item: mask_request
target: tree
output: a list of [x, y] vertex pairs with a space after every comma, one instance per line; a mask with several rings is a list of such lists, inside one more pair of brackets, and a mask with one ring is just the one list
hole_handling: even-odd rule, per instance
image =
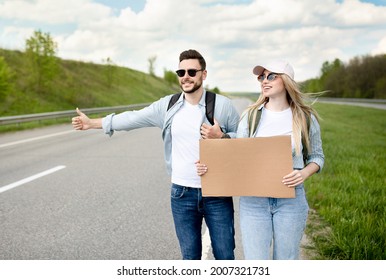
[[324, 62], [321, 69], [321, 74], [320, 78], [307, 80], [303, 84], [305, 91], [311, 92], [329, 90], [330, 92], [329, 96], [348, 98], [375, 98], [386, 99], [386, 54], [371, 56], [367, 55], [359, 57], [355, 57], [350, 60], [348, 64], [345, 64], [337, 58], [332, 62]]
[[33, 36], [26, 40], [26, 52], [29, 64], [31, 68], [31, 82], [36, 88], [39, 93], [43, 93], [50, 88], [50, 84], [53, 79], [56, 75], [58, 71], [57, 58], [55, 57], [57, 50], [57, 44], [53, 40], [49, 33], [43, 33], [39, 30], [34, 32]]
[[179, 84], [178, 82], [178, 78], [175, 72], [168, 70], [164, 69], [164, 80], [169, 83], [170, 86], [174, 85], [178, 85]]
[[7, 96], [12, 86], [10, 82], [12, 75], [12, 73], [9, 67], [5, 61], [3, 57], [0, 57], [0, 101], [4, 101]]
[[386, 97], [386, 76], [377, 80], [376, 85], [375, 83], [374, 98], [381, 99], [385, 99]]
[[320, 78], [310, 79], [301, 83], [302, 90], [308, 92], [319, 92], [327, 90], [330, 91], [328, 95], [336, 97], [341, 95], [343, 91], [345, 78], [344, 73], [343, 75], [344, 69], [344, 64], [339, 59], [335, 59], [333, 62], [325, 61], [322, 65], [321, 70], [321, 74]]
[[102, 60], [106, 65], [105, 72], [107, 84], [109, 88], [111, 88], [115, 79], [116, 79], [115, 76], [116, 72], [116, 68], [114, 63], [110, 57], [109, 56], [106, 60]]
[[157, 56], [153, 56], [148, 58], [149, 66], [149, 73], [151, 76], [155, 76], [155, 72], [154, 68], [155, 62], [157, 58]]

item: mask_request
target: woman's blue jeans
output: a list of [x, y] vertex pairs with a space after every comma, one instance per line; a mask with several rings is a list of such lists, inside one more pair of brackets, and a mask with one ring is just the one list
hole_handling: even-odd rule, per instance
[[181, 186], [173, 184], [171, 188], [171, 206], [176, 232], [179, 242], [183, 259], [192, 260], [200, 260], [202, 251], [202, 222], [204, 218], [209, 231], [214, 257], [219, 260], [233, 260], [234, 256], [235, 242], [234, 237], [235, 233], [234, 226], [234, 214], [233, 201], [232, 197], [202, 197], [201, 189]]
[[253, 197], [240, 197], [240, 224], [244, 254], [245, 259], [257, 259], [264, 260], [271, 259], [271, 242], [273, 241], [273, 260], [298, 259], [301, 240], [304, 232], [309, 209], [303, 185], [300, 185], [295, 188], [296, 198], [275, 198]]

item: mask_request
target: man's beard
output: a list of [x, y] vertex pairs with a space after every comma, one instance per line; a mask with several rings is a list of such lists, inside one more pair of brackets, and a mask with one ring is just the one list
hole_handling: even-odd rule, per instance
[[193, 93], [199, 89], [201, 87], [202, 83], [203, 82], [196, 82], [198, 83], [194, 84], [193, 88], [190, 90], [186, 91], [183, 89], [183, 85], [181, 84], [180, 83], [180, 87], [182, 90], [183, 91], [188, 94]]

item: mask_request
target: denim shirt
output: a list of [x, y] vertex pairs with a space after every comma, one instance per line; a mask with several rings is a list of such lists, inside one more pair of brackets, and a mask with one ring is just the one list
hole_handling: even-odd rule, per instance
[[[110, 114], [102, 119], [102, 127], [105, 133], [112, 136], [114, 132], [123, 130], [127, 131], [139, 128], [148, 127], [158, 127], [162, 129], [162, 136], [164, 143], [164, 155], [168, 174], [171, 174], [172, 166], [172, 144], [171, 125], [175, 114], [182, 106], [185, 101], [183, 93], [177, 101], [169, 110], [167, 110], [170, 99], [174, 95], [169, 95], [162, 98], [148, 106], [138, 111], [128, 111], [118, 114]], [[236, 138], [237, 127], [239, 120], [239, 115], [229, 98], [217, 94], [216, 97], [214, 112], [214, 117], [218, 122], [223, 132], [229, 134], [231, 138]], [[203, 94], [198, 104], [204, 116], [206, 111], [206, 106], [205, 101], [206, 91], [204, 90]], [[210, 124], [205, 116], [203, 122]]]
[[[319, 167], [318, 173], [322, 170], [324, 163], [324, 152], [323, 154], [321, 135], [320, 126], [314, 115], [311, 115], [310, 129], [309, 133], [310, 141], [310, 151], [308, 151], [308, 156], [306, 161], [306, 165], [312, 162], [316, 163]], [[240, 123], [238, 127], [237, 134], [237, 138], [249, 138], [249, 132], [248, 113], [244, 112], [241, 118]], [[296, 169], [303, 169], [305, 166], [303, 159], [303, 154], [296, 155], [295, 149], [292, 150], [293, 168]], [[301, 143], [301, 150], [303, 150], [303, 147]]]

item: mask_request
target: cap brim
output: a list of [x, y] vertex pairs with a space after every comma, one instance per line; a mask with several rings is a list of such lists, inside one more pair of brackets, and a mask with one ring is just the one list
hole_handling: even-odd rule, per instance
[[272, 72], [280, 74], [285, 74], [291, 78], [294, 79], [294, 72], [293, 68], [288, 62], [280, 60], [272, 62], [263, 65], [262, 64], [255, 66], [253, 70], [253, 73], [258, 76], [262, 74], [263, 74], [264, 70], [269, 70], [267, 71]]
[[258, 76], [262, 74], [264, 72], [265, 68], [263, 66], [259, 65], [257, 66], [255, 66], [253, 70], [253, 73]]

